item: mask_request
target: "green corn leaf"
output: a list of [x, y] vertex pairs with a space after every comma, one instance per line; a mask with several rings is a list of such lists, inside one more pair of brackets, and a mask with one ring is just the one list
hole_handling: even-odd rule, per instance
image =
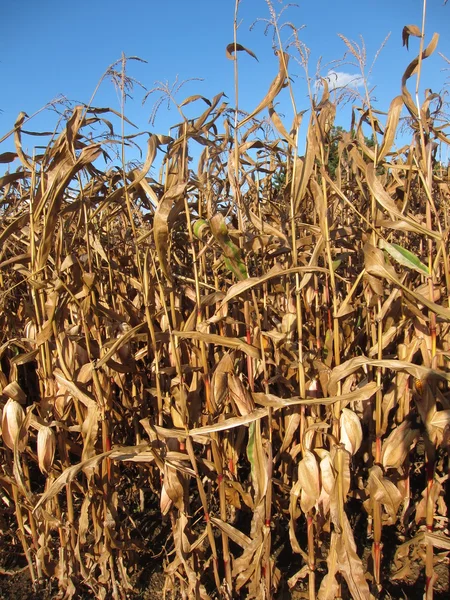
[[192, 228], [194, 236], [203, 241], [205, 234], [209, 228], [209, 222], [204, 219], [200, 219], [196, 221], [195, 222]]
[[211, 233], [214, 237], [222, 249], [225, 266], [235, 275], [238, 280], [243, 280], [249, 278], [245, 264], [242, 259], [240, 248], [231, 240], [225, 220], [222, 214], [218, 213], [210, 220]]
[[238, 247], [232, 242], [230, 238], [224, 240], [225, 247], [224, 250], [224, 261], [226, 265], [235, 275], [239, 280], [243, 280], [248, 278], [247, 268], [242, 260], [240, 251]]
[[416, 271], [423, 275], [430, 275], [428, 267], [422, 263], [416, 255], [397, 244], [390, 244], [381, 239], [380, 243], [380, 247], [388, 252], [389, 255], [400, 264]]
[[332, 261], [332, 266], [334, 273], [337, 270], [342, 263], [343, 262], [339, 259]]
[[227, 269], [233, 273], [239, 281], [241, 281], [248, 278], [246, 267], [242, 261], [235, 261], [234, 259], [230, 259], [224, 256], [224, 263]]

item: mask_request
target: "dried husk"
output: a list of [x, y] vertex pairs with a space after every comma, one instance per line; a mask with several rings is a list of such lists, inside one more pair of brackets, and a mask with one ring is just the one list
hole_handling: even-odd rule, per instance
[[25, 414], [23, 409], [19, 402], [10, 398], [6, 403], [3, 409], [2, 418], [2, 437], [4, 442], [9, 449], [13, 451], [15, 443], [17, 443], [19, 451], [23, 451], [27, 447], [28, 437], [26, 433], [21, 433], [21, 428], [25, 418]]
[[39, 429], [37, 437], [37, 445], [38, 465], [42, 473], [49, 473], [50, 470], [53, 464], [56, 446], [56, 438], [53, 429], [47, 426], [44, 426]]

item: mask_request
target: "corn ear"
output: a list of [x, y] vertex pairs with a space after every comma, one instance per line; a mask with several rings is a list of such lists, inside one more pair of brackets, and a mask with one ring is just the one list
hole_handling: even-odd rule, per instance
[[53, 429], [47, 426], [42, 426], [39, 430], [37, 437], [37, 450], [39, 470], [43, 473], [48, 473], [53, 464], [56, 445], [56, 438]]

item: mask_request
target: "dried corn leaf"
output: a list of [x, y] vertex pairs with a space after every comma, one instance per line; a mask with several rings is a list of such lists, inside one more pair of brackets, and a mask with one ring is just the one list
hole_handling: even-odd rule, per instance
[[[434, 33], [431, 41], [427, 47], [423, 51], [421, 57], [417, 56], [407, 67], [402, 78], [402, 93], [405, 106], [407, 107], [411, 115], [414, 119], [418, 118], [417, 108], [407, 88], [406, 83], [409, 78], [415, 74], [416, 74], [420, 63], [434, 52], [437, 46], [439, 38], [438, 34]], [[408, 31], [414, 31], [414, 26], [406, 26], [412, 28]], [[427, 129], [426, 119], [424, 119], [423, 123]]]
[[387, 438], [383, 441], [381, 461], [384, 468], [398, 468], [403, 465], [404, 462], [411, 449], [412, 445], [420, 433], [418, 429], [412, 429], [411, 424], [408, 420], [404, 420], [398, 427], [393, 430]]
[[307, 449], [304, 454], [304, 458], [299, 462], [298, 469], [298, 480], [302, 488], [300, 499], [300, 506], [305, 514], [309, 512], [315, 505], [320, 495], [320, 487], [319, 466], [316, 458], [312, 452]]
[[364, 356], [359, 356], [349, 360], [334, 368], [331, 374], [329, 382], [329, 389], [331, 394], [335, 390], [337, 382], [347, 377], [359, 369], [368, 366], [378, 367], [387, 369], [391, 369], [395, 371], [405, 371], [417, 379], [424, 380], [441, 380], [450, 381], [450, 374], [435, 369], [431, 369], [405, 361], [386, 359], [370, 359]]
[[409, 226], [411, 226], [415, 232], [440, 240], [441, 235], [425, 227], [412, 217], [406, 216], [399, 211], [395, 203], [376, 176], [376, 172], [373, 163], [371, 163], [366, 166], [366, 175], [369, 188], [379, 204], [390, 214], [391, 218], [394, 216], [403, 221], [407, 222]]
[[286, 417], [287, 424], [285, 428], [285, 433], [283, 439], [282, 445], [280, 449], [280, 454], [287, 450], [291, 443], [296, 432], [298, 431], [301, 418], [300, 413], [296, 411], [290, 414]]
[[234, 349], [239, 349], [252, 358], [260, 358], [260, 352], [258, 348], [249, 344], [238, 338], [232, 338], [215, 334], [209, 334], [196, 331], [173, 331], [172, 334], [176, 337], [183, 339], [190, 339], [199, 340], [207, 344], [223, 346]]
[[402, 31], [402, 38], [403, 46], [406, 46], [407, 49], [409, 49], [409, 36], [412, 35], [416, 37], [421, 37], [422, 33], [419, 27], [415, 25], [405, 25]]
[[384, 135], [381, 145], [378, 152], [378, 160], [382, 160], [390, 150], [394, 142], [401, 113], [403, 106], [403, 96], [396, 96], [391, 103], [388, 112]]
[[355, 412], [343, 407], [340, 419], [341, 438], [340, 441], [348, 452], [353, 455], [357, 452], [362, 442], [363, 436], [360, 419]]
[[211, 382], [211, 401], [213, 404], [215, 410], [222, 408], [228, 393], [228, 376], [232, 373], [234, 368], [232, 355], [230, 353], [226, 353], [220, 360], [214, 371]]
[[390, 480], [383, 476], [382, 470], [377, 464], [370, 469], [369, 476], [368, 485], [370, 492], [370, 499], [380, 502], [385, 508], [391, 519], [395, 521], [397, 512], [403, 497], [399, 490]]
[[330, 547], [327, 558], [327, 563], [328, 571], [321, 583], [318, 593], [318, 600], [334, 600], [338, 594], [339, 586], [336, 576], [339, 570], [337, 553], [339, 537], [338, 533], [332, 532], [331, 537]]
[[238, 43], [231, 43], [227, 45], [226, 50], [226, 55], [229, 60], [233, 60], [233, 61], [237, 59], [237, 57], [233, 55], [236, 52], [244, 51], [257, 60], [258, 60], [256, 56], [252, 51]]
[[256, 506], [265, 495], [267, 490], [268, 480], [267, 464], [268, 458], [263, 446], [263, 441], [261, 429], [261, 421], [257, 420], [251, 423], [249, 430], [249, 438], [247, 446], [247, 456], [251, 466], [251, 472], [252, 482], [255, 492], [254, 501]]
[[444, 410], [439, 410], [434, 413], [431, 419], [428, 423], [429, 426], [438, 428], [439, 429], [445, 429], [450, 423], [450, 409]]
[[280, 135], [287, 141], [292, 148], [296, 148], [296, 141], [287, 131], [282, 122], [280, 117], [277, 113], [274, 108], [273, 103], [268, 104], [269, 115], [272, 121], [272, 122]]
[[73, 481], [80, 472], [84, 469], [89, 469], [96, 468], [104, 459], [108, 458], [112, 460], [122, 461], [126, 461], [135, 457], [143, 451], [147, 450], [148, 446], [144, 444], [139, 446], [131, 446], [114, 449], [92, 457], [79, 463], [66, 468], [51, 484], [48, 488], [42, 495], [37, 503], [34, 507], [33, 512], [36, 512], [41, 506], [47, 502], [62, 490], [64, 486]]
[[279, 71], [276, 77], [273, 81], [266, 96], [252, 112], [238, 124], [238, 128], [240, 128], [250, 121], [264, 109], [271, 105], [276, 97], [286, 84], [286, 78], [288, 77], [287, 68], [289, 60], [289, 54], [278, 51], [276, 53], [279, 59]]
[[232, 299], [244, 293], [244, 292], [273, 278], [285, 276], [296, 273], [309, 273], [320, 272], [329, 273], [328, 269], [319, 267], [295, 267], [283, 270], [277, 263], [267, 274], [260, 277], [249, 278], [244, 281], [241, 281], [231, 286], [221, 304], [219, 308], [221, 307]]
[[142, 329], [148, 324], [142, 323], [130, 329], [118, 337], [112, 345], [107, 352], [101, 359], [96, 362], [95, 366], [96, 370], [104, 365], [122, 348]]
[[59, 370], [55, 370], [54, 375], [55, 378], [62, 388], [65, 389], [71, 393], [72, 396], [78, 400], [88, 408], [96, 408], [97, 404], [94, 398], [90, 395], [85, 392], [72, 381], [65, 378]]
[[286, 236], [283, 232], [272, 225], [264, 221], [257, 216], [253, 211], [249, 210], [249, 216], [252, 223], [255, 228], [262, 233], [270, 235], [278, 238], [285, 243], [285, 245], [289, 247], [289, 242]]
[[236, 405], [241, 416], [247, 415], [253, 412], [255, 405], [251, 394], [247, 388], [245, 388], [241, 380], [233, 373], [228, 373], [228, 387], [230, 396]]
[[223, 420], [214, 425], [206, 426], [190, 429], [187, 434], [193, 437], [204, 436], [216, 432], [232, 429], [244, 425], [248, 425], [263, 418], [268, 415], [268, 408], [257, 408], [250, 414], [238, 417], [234, 417]]
[[245, 550], [251, 546], [252, 539], [239, 530], [235, 527], [230, 524], [225, 522], [220, 519], [215, 517], [211, 517], [210, 520], [215, 525], [232, 540], [242, 548]]
[[186, 183], [178, 183], [171, 188], [166, 192], [158, 205], [154, 215], [153, 232], [157, 254], [159, 259], [161, 269], [166, 278], [170, 281], [172, 276], [170, 270], [168, 259], [169, 237], [169, 228], [171, 219], [184, 205], [184, 197], [187, 185]]
[[343, 576], [348, 586], [354, 600], [371, 600], [371, 596], [368, 584], [364, 576], [364, 568], [361, 559], [358, 557], [352, 529], [345, 513], [342, 525], [343, 530], [341, 535], [339, 535], [336, 547], [338, 569]]
[[275, 409], [299, 405], [330, 405], [340, 401], [345, 402], [360, 401], [364, 401], [369, 399], [380, 389], [374, 381], [351, 392], [337, 396], [333, 396], [325, 398], [304, 398], [294, 397], [286, 399], [280, 398], [272, 394], [254, 393], [253, 398], [257, 404]]

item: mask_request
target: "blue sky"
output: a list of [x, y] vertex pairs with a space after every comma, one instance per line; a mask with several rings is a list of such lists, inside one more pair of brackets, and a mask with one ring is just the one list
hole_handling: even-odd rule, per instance
[[[122, 52], [145, 59], [148, 63], [130, 62], [128, 75], [136, 78], [149, 90], [159, 81], [183, 80], [197, 77], [205, 80], [187, 82], [177, 97], [179, 101], [195, 93], [211, 98], [219, 92], [225, 92], [232, 107], [234, 103], [234, 81], [233, 62], [226, 58], [225, 47], [233, 41], [233, 20], [235, 0], [130, 0], [119, 2], [115, 0], [41, 0], [17, 0], [0, 2], [0, 138], [10, 129], [21, 110], [31, 115], [60, 94], [72, 101], [88, 102], [100, 78], [109, 65], [120, 58]], [[418, 54], [419, 40], [411, 37], [409, 51], [402, 46], [402, 27], [407, 24], [421, 25], [422, 0], [299, 0], [298, 5], [287, 8], [281, 21], [289, 21], [301, 29], [298, 36], [310, 49], [309, 69], [311, 77], [315, 75], [317, 62], [321, 58], [321, 75], [325, 77], [331, 69], [339, 73], [339, 79], [361, 75], [350, 63], [337, 66], [330, 63], [343, 57], [346, 48], [338, 34], [360, 43], [363, 35], [367, 52], [367, 71], [387, 34], [391, 34], [370, 75], [369, 86], [374, 87], [375, 107], [386, 111], [392, 98], [400, 93], [401, 77], [407, 65]], [[265, 24], [260, 21], [250, 30], [255, 20], [270, 17], [266, 0], [241, 0], [239, 8], [238, 42], [256, 53], [259, 63], [244, 53], [239, 53], [239, 87], [240, 109], [251, 112], [265, 95], [278, 70], [278, 60], [273, 53], [271, 33], [264, 35]], [[426, 41], [430, 41], [433, 31], [440, 33], [438, 51], [424, 63], [423, 88], [430, 87], [438, 93], [450, 79], [450, 66], [438, 55], [439, 51], [450, 59], [450, 3], [444, 6], [444, 0], [427, 0]], [[167, 110], [165, 104], [160, 108], [154, 126], [148, 122], [156, 95], [141, 105], [145, 92], [136, 86], [133, 99], [127, 102], [126, 115], [142, 130], [165, 133], [180, 120], [176, 109]], [[291, 58], [290, 68], [298, 111], [309, 107], [303, 69]], [[113, 84], [104, 80], [93, 106], [109, 106], [119, 110], [120, 104]], [[29, 130], [52, 129], [56, 122], [56, 114], [46, 110], [26, 125]], [[292, 112], [286, 90], [280, 95], [278, 109], [284, 116], [288, 129], [292, 121]], [[350, 124], [350, 106], [338, 111], [336, 123], [348, 128]], [[205, 107], [199, 103], [186, 110], [188, 116], [199, 114]], [[277, 0], [272, 1], [277, 13], [284, 5]], [[0, 146], [0, 152], [10, 149], [8, 140]], [[29, 150], [40, 141], [28, 138]], [[415, 78], [409, 84], [414, 91]]]

